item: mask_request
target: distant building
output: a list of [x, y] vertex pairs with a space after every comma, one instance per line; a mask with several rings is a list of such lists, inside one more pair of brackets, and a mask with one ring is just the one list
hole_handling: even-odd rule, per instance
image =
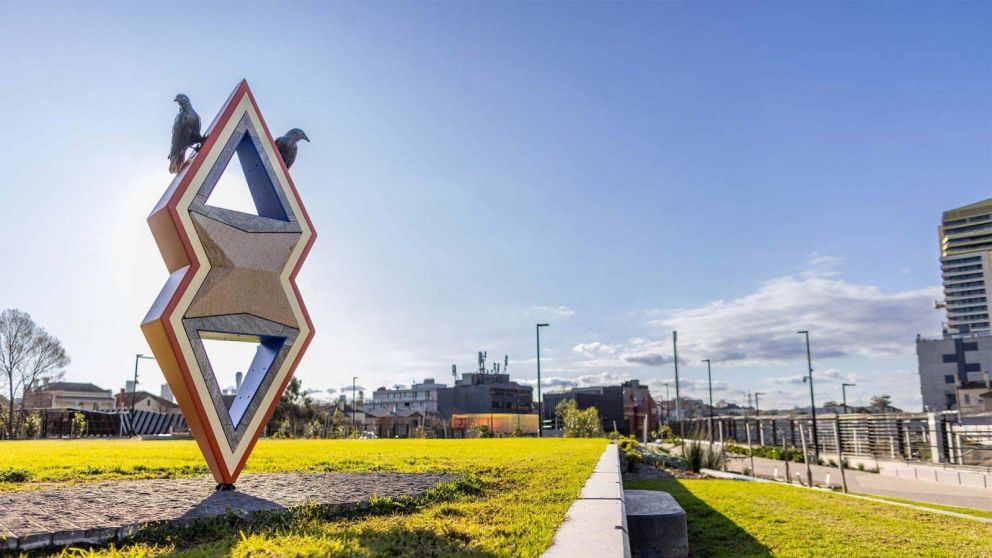
[[161, 384], [160, 390], [161, 394], [160, 397], [170, 402], [175, 402], [175, 398], [173, 393], [169, 384], [165, 383], [166, 384]]
[[143, 391], [139, 391], [135, 393], [127, 392], [122, 388], [115, 398], [115, 407], [119, 409], [132, 409], [132, 398], [134, 402], [133, 410], [137, 411], [146, 411], [169, 414], [182, 414], [178, 405], [159, 396]]
[[[946, 315], [942, 339], [924, 339], [918, 335], [916, 343], [923, 409], [933, 411], [958, 410], [967, 413], [972, 412], [984, 406], [973, 402], [980, 387], [968, 387], [984, 381], [983, 374], [992, 369], [992, 330], [990, 326], [988, 294], [992, 284], [992, 198], [946, 211], [938, 228], [944, 301], [937, 301], [937, 306], [945, 309]], [[961, 402], [966, 394], [970, 403]]]
[[992, 336], [981, 336], [970, 338], [953, 338], [931, 339], [917, 338], [916, 343], [923, 409], [933, 411], [960, 410], [958, 387], [964, 384], [983, 381], [985, 372], [992, 370]]
[[975, 203], [944, 212], [941, 224], [938, 229], [940, 239], [941, 263], [945, 298], [944, 305], [947, 314], [946, 335], [953, 338], [991, 335], [987, 295], [992, 286], [992, 269], [989, 264], [992, 253], [992, 198]]
[[645, 424], [649, 432], [657, 428], [659, 417], [659, 407], [652, 397], [648, 387], [640, 384], [639, 380], [629, 380], [618, 386], [601, 386], [577, 388], [544, 394], [544, 401], [542, 419], [551, 425], [554, 430], [559, 430], [561, 425], [556, 414], [556, 408], [563, 400], [574, 400], [578, 409], [596, 408], [600, 418], [604, 432], [611, 432], [615, 430], [622, 435], [635, 435], [639, 438], [643, 437]]
[[405, 388], [388, 390], [384, 387], [380, 387], [372, 393], [372, 399], [364, 402], [363, 408], [370, 413], [374, 414], [379, 411], [389, 411], [394, 409], [400, 411], [418, 411], [428, 414], [438, 414], [438, 392], [448, 387], [444, 384], [436, 383], [433, 378], [427, 378], [421, 383], [415, 384], [409, 388]]
[[574, 388], [567, 390], [543, 394], [543, 407], [542, 420], [549, 421], [555, 431], [561, 429], [560, 419], [556, 415], [556, 408], [564, 400], [575, 400], [577, 409], [584, 410], [591, 407], [597, 409], [604, 432], [613, 432], [615, 428], [620, 433], [627, 436], [630, 432], [629, 425], [625, 418], [625, 412], [624, 390], [622, 386], [597, 386], [591, 387]]
[[992, 412], [992, 381], [988, 372], [985, 371], [983, 380], [963, 382], [957, 386], [957, 395], [958, 407], [962, 414], [971, 414]]
[[657, 428], [659, 416], [657, 407], [651, 395], [648, 387], [640, 384], [639, 380], [632, 380], [621, 383], [624, 397], [624, 420], [627, 424], [627, 431], [642, 440], [646, 435]]
[[111, 390], [101, 388], [91, 383], [61, 382], [46, 382], [41, 386], [27, 390], [24, 394], [24, 405], [26, 409], [63, 409], [110, 410], [115, 407], [115, 399]]
[[476, 372], [463, 374], [453, 387], [437, 390], [438, 399], [437, 403], [438, 413], [442, 418], [449, 419], [453, 414], [496, 413], [533, 413], [532, 387], [510, 381], [509, 374]]

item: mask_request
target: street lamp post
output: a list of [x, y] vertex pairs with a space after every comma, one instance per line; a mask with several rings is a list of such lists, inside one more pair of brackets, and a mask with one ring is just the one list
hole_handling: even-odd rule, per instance
[[700, 362], [705, 362], [707, 365], [708, 382], [709, 404], [709, 435], [711, 444], [713, 440], [713, 430], [714, 412], [713, 401], [712, 384], [711, 363], [711, 359], [704, 359]]
[[538, 428], [539, 437], [543, 437], [543, 400], [541, 394], [541, 380], [540, 357], [540, 329], [543, 327], [547, 327], [551, 324], [545, 323], [536, 323], [536, 337], [537, 367], [537, 393], [539, 417]]
[[675, 374], [675, 387], [676, 391], [675, 410], [675, 418], [679, 423], [679, 432], [680, 438], [684, 438], [684, 422], [681, 418], [680, 405], [680, 394], [679, 375], [678, 364], [677, 341], [677, 331], [672, 331], [673, 347], [673, 358]]
[[352, 403], [351, 422], [352, 432], [356, 431], [355, 430], [356, 422], [356, 387], [357, 377], [353, 377], [353, 394]]
[[844, 411], [844, 415], [848, 413], [848, 407], [846, 401], [846, 387], [854, 387], [857, 385], [853, 383], [842, 383], [842, 399]]
[[135, 363], [134, 375], [134, 379], [132, 387], [132, 399], [130, 408], [130, 412], [133, 418], [135, 408], [136, 390], [138, 382], [138, 369], [140, 360], [143, 359], [155, 360], [155, 357], [143, 355], [144, 354], [136, 354]]
[[819, 459], [819, 449], [816, 416], [814, 393], [813, 378], [812, 374], [813, 370], [811, 362], [811, 356], [809, 334], [809, 330], [801, 330], [796, 333], [801, 334], [805, 336], [806, 347], [808, 367], [808, 375], [804, 378], [804, 382], [808, 381], [810, 388], [811, 411], [814, 452], [816, 458]]
[[670, 384], [666, 382], [662, 384], [666, 387], [666, 421], [670, 426], [671, 420], [671, 404], [669, 388]]
[[754, 392], [753, 394], [754, 398], [755, 414], [756, 417], [760, 417], [759, 398], [760, 395], [764, 395], [766, 393], [762, 392]]

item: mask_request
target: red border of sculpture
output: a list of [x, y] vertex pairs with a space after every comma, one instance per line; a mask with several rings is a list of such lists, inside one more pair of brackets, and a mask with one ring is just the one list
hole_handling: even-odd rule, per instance
[[[240, 82], [206, 132], [207, 139], [193, 158], [185, 163], [147, 220], [171, 276], [142, 323], [142, 330], [170, 386], [217, 483], [233, 485], [281, 397], [315, 332], [296, 283], [297, 275], [317, 236], [288, 170], [280, 156], [246, 80]], [[190, 325], [195, 320], [242, 324], [241, 330], [234, 326], [210, 327], [214, 335], [272, 335], [271, 328], [290, 330], [287, 341], [256, 397], [237, 436], [231, 434], [230, 418], [226, 427], [222, 424], [216, 383], [204, 382], [213, 376], [199, 346], [197, 328]], [[254, 297], [250, 300], [228, 295], [221, 303], [212, 305], [226, 308], [221, 316], [196, 315], [190, 309], [194, 302], [201, 306], [219, 296], [203, 285], [212, 266], [208, 250], [220, 251], [205, 234], [203, 222], [219, 228], [227, 226], [242, 237], [232, 241], [228, 234], [225, 241], [242, 243], [232, 249], [254, 257], [263, 236], [274, 232], [299, 239], [288, 242], [278, 262], [281, 268], [271, 273], [265, 297]], [[249, 141], [264, 165], [259, 167], [290, 216], [286, 222], [213, 208], [205, 212], [203, 190], [209, 191], [231, 157], [239, 138]], [[290, 320], [263, 319], [249, 309], [230, 310], [259, 298], [279, 301]], [[228, 212], [226, 219], [205, 217], [220, 211]], [[261, 321], [269, 330], [255, 331]]]

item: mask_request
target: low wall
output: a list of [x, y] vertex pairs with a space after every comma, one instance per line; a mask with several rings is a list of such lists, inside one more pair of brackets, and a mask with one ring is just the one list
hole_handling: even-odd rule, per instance
[[631, 556], [626, 519], [626, 512], [618, 449], [616, 445], [611, 443], [607, 447], [586, 482], [579, 497], [568, 510], [565, 520], [556, 532], [552, 545], [543, 553], [543, 558], [614, 558]]

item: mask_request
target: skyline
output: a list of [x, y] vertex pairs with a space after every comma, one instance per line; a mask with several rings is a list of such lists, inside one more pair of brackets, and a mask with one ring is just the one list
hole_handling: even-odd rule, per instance
[[[534, 322], [552, 323], [542, 334], [542, 375], [549, 387], [640, 379], [653, 387], [672, 378], [671, 329], [679, 329], [683, 394], [701, 398], [705, 388], [704, 357], [713, 359], [715, 399], [742, 400], [741, 391], [763, 391], [762, 406], [787, 408], [807, 402], [804, 341], [793, 331], [810, 329], [817, 402], [840, 399], [840, 382], [857, 379], [848, 402], [867, 405], [869, 396], [889, 392], [897, 408], [918, 409], [920, 397], [914, 352], [915, 335], [938, 336], [943, 315], [931, 303], [941, 296], [936, 228], [942, 211], [992, 196], [992, 74], [988, 62], [990, 24], [980, 5], [783, 5], [552, 5], [499, 6], [341, 4], [272, 17], [257, 4], [233, 16], [219, 6], [203, 6], [202, 17], [177, 30], [166, 7], [109, 4], [94, 12], [81, 7], [38, 15], [12, 4], [0, 41], [11, 54], [0, 73], [0, 106], [18, 139], [0, 158], [12, 175], [0, 188], [9, 216], [0, 223], [10, 269], [0, 277], [0, 306], [21, 308], [63, 341], [73, 361], [65, 378], [119, 388], [131, 376], [134, 354], [149, 352], [137, 326], [166, 277], [144, 219], [170, 179], [165, 158], [176, 93], [187, 93], [206, 123], [242, 76], [249, 80], [274, 135], [301, 126], [314, 141], [302, 146], [292, 174], [320, 235], [298, 281], [316, 327], [316, 337], [297, 374], [308, 389], [343, 388], [356, 374], [367, 389], [431, 378], [446, 382], [452, 364], [471, 372], [477, 349], [508, 356], [513, 379], [534, 379]], [[241, 33], [293, 38], [262, 47], [237, 42]], [[153, 365], [142, 363], [142, 387], [158, 386]], [[52, 36], [67, 37], [73, 50], [45, 42]], [[222, 16], [232, 23], [218, 30], [208, 23]]]

